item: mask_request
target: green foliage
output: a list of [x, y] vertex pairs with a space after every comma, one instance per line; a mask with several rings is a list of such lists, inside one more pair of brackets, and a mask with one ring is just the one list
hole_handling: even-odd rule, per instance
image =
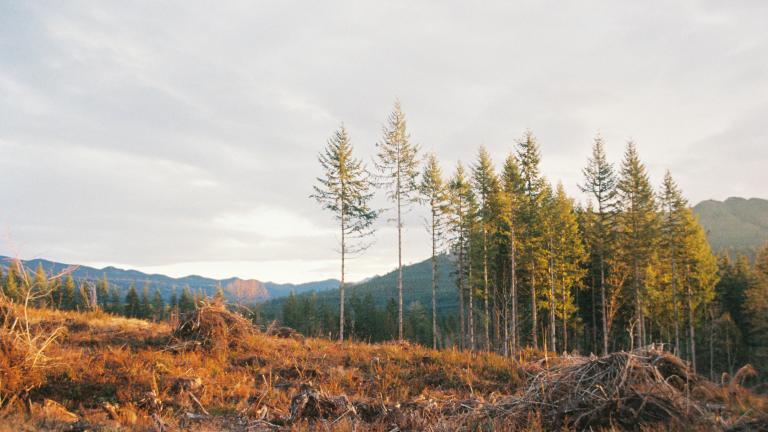
[[135, 285], [131, 284], [126, 295], [124, 306], [124, 315], [128, 317], [136, 318], [141, 317], [141, 313], [142, 313], [140, 301], [138, 294], [136, 290]]

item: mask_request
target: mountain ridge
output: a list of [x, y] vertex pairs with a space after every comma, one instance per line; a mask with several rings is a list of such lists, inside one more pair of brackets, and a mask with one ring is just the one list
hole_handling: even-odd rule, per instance
[[[292, 292], [299, 294], [310, 291], [322, 291], [338, 287], [339, 281], [335, 279], [328, 279], [298, 284], [286, 283], [263, 282], [256, 279], [244, 279], [237, 277], [221, 279], [210, 278], [198, 275], [189, 275], [177, 278], [157, 273], [146, 273], [133, 269], [123, 269], [113, 266], [98, 268], [82, 265], [73, 265], [40, 258], [21, 260], [26, 268], [33, 270], [40, 264], [48, 274], [57, 274], [72, 266], [78, 267], [71, 273], [75, 279], [92, 281], [100, 279], [105, 275], [111, 284], [117, 286], [123, 294], [132, 283], [140, 289], [142, 284], [146, 282], [154, 289], [158, 288], [165, 299], [169, 298], [174, 288], [180, 290], [187, 286], [194, 292], [200, 291], [207, 296], [213, 296], [220, 285], [228, 300], [240, 303], [253, 303], [266, 301], [275, 298], [287, 296]], [[4, 267], [15, 258], [0, 256], [0, 264]]]

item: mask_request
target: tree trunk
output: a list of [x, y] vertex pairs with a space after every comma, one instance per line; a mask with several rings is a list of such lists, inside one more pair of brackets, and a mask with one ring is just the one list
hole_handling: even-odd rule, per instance
[[468, 253], [468, 287], [469, 301], [468, 310], [469, 328], [470, 350], [474, 351], [476, 348], [474, 314], [474, 293], [472, 277], [472, 243], [471, 238], [467, 241], [469, 242]]
[[402, 234], [401, 211], [401, 202], [399, 180], [399, 166], [398, 169], [398, 177], [396, 194], [397, 196], [397, 219], [398, 241], [398, 338], [401, 343], [404, 339], [403, 324], [403, 278], [402, 255]]
[[606, 302], [605, 274], [603, 253], [601, 245], [600, 258], [600, 277], [601, 299], [602, 325], [603, 335], [602, 334], [603, 348], [603, 355], [607, 355], [609, 350], [608, 348], [609, 332], [608, 320], [609, 316], [608, 311], [608, 306]]
[[485, 225], [483, 225], [483, 268], [484, 290], [484, 320], [483, 318], [485, 342], [485, 351], [490, 352], [490, 327], [489, 304], [489, 294], [488, 271], [488, 262], [487, 239], [487, 231]]
[[644, 339], [643, 330], [644, 328], [642, 308], [639, 281], [639, 266], [636, 256], [633, 261], [633, 271], [634, 275], [633, 279], [633, 283], [635, 298], [635, 321], [637, 326], [636, 337], [636, 348], [639, 348], [643, 346]]
[[[458, 278], [459, 276], [458, 285], [459, 307], [459, 346], [460, 350], [465, 350], [465, 330], [466, 332], [465, 321], [464, 289], [464, 245], [463, 240], [460, 236], [459, 242], [458, 259]], [[461, 227], [461, 220], [460, 222], [459, 221]]]
[[[695, 374], [697, 369], [696, 366], [695, 327], [694, 322], [694, 314], [692, 302], [692, 295], [690, 287], [690, 284], [686, 282], [687, 301], [688, 309], [688, 318], [689, 334], [690, 342], [689, 340], [690, 348], [689, 350], [690, 354], [692, 369]], [[686, 281], [687, 279], [687, 273], [686, 275]]]
[[552, 256], [552, 251], [551, 238], [549, 241], [549, 251], [550, 255], [549, 264], [549, 313], [549, 350], [553, 352], [557, 352], [556, 339], [556, 323], [555, 312], [556, 304], [555, 299], [554, 276], [554, 260]]
[[566, 289], [564, 277], [564, 271], [563, 273], [563, 277], [561, 289], [562, 297], [562, 323], [563, 327], [562, 340], [562, 348], [565, 353], [568, 349], [568, 341], [567, 322], [566, 299]]
[[437, 323], [436, 302], [437, 280], [437, 269], [436, 246], [436, 219], [434, 203], [433, 202], [432, 219], [432, 329], [433, 349], [437, 350]]
[[340, 292], [340, 311], [339, 334], [339, 341], [343, 343], [344, 337], [344, 293], [345, 271], [345, 254], [346, 250], [345, 235], [345, 221], [343, 212], [342, 210], [341, 217], [341, 269]]
[[510, 266], [510, 280], [511, 302], [511, 324], [512, 328], [511, 335], [511, 350], [513, 355], [517, 353], [519, 343], [518, 332], [517, 295], [516, 272], [516, 249], [514, 227], [511, 230]]
[[[672, 295], [673, 307], [674, 331], [675, 343], [674, 354], [679, 356], [680, 337], [679, 324], [679, 320], [677, 286], [676, 261], [674, 246], [672, 252], [672, 261], [671, 265], [672, 273]], [[670, 239], [673, 241], [675, 239]]]
[[531, 328], [532, 344], [534, 350], [538, 349], [537, 316], [536, 291], [535, 263], [535, 262], [530, 266], [532, 267], [531, 280], [531, 294], [532, 308], [531, 317], [532, 323]]

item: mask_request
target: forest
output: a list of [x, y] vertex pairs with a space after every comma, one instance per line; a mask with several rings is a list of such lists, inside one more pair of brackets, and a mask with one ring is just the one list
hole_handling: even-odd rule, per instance
[[[418, 204], [428, 208], [432, 255], [431, 298], [404, 305], [403, 292], [415, 288], [403, 283], [402, 257], [395, 272], [397, 291], [382, 304], [370, 290], [363, 297], [355, 294], [356, 286], [342, 283], [335, 312], [315, 295], [293, 296], [281, 302], [282, 310], [271, 315], [308, 334], [344, 338], [344, 327], [351, 329], [351, 338], [376, 341], [408, 338], [434, 348], [456, 347], [461, 350], [490, 351], [512, 357], [524, 349], [602, 354], [660, 343], [689, 362], [700, 372], [715, 376], [747, 362], [760, 366], [768, 363], [768, 245], [763, 246], [751, 263], [745, 256], [715, 255], [686, 197], [668, 170], [659, 185], [653, 185], [635, 142], [627, 142], [622, 160], [615, 164], [607, 159], [604, 139], [596, 135], [578, 187], [589, 199], [577, 203], [559, 183], [554, 185], [541, 173], [539, 144], [532, 130], [524, 132], [499, 166], [482, 145], [471, 163], [459, 163], [446, 175], [436, 154], [421, 155], [419, 146], [411, 142], [401, 105], [397, 102], [383, 129], [372, 170], [354, 154], [351, 139], [344, 126], [333, 133], [319, 159], [324, 175], [318, 181], [313, 196], [338, 222], [343, 282], [346, 255], [364, 253], [373, 233], [373, 220], [382, 213], [369, 205], [375, 193], [383, 192], [392, 204], [400, 246], [403, 240], [403, 210]], [[454, 299], [446, 314], [440, 310], [436, 293], [449, 290]], [[441, 276], [440, 266], [450, 267], [450, 281]], [[352, 288], [352, 299], [345, 299], [344, 291]]]

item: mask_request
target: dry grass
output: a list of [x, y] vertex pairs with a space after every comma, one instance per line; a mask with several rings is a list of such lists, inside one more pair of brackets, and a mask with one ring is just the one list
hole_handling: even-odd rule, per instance
[[[130, 430], [325, 430], [340, 431], [363, 430], [551, 430], [551, 418], [546, 409], [531, 409], [516, 413], [515, 422], [509, 420], [510, 394], [522, 399], [530, 395], [531, 383], [543, 383], [542, 378], [586, 365], [584, 358], [538, 360], [536, 353], [528, 353], [524, 364], [495, 355], [429, 350], [417, 345], [391, 343], [374, 345], [272, 336], [259, 332], [240, 318], [213, 304], [181, 320], [179, 326], [113, 317], [100, 312], [79, 313], [29, 309], [30, 330], [44, 332], [62, 327], [60, 340], [46, 348], [47, 365], [29, 378], [34, 385], [20, 398], [27, 401], [4, 413], [0, 425], [14, 425], [9, 430], [81, 430], [87, 427], [96, 430], [113, 430], [120, 427]], [[765, 408], [765, 401], [731, 382], [725, 388], [709, 384], [707, 399], [722, 405], [722, 413], [748, 413], [744, 421], [758, 417], [753, 414]], [[553, 388], [548, 396], [553, 403], [568, 393]], [[0, 366], [13, 358], [10, 353], [0, 352]], [[76, 417], [68, 416], [47, 400], [54, 401]], [[716, 411], [704, 403], [701, 409], [709, 416]], [[572, 420], [561, 425], [574, 428]]]

